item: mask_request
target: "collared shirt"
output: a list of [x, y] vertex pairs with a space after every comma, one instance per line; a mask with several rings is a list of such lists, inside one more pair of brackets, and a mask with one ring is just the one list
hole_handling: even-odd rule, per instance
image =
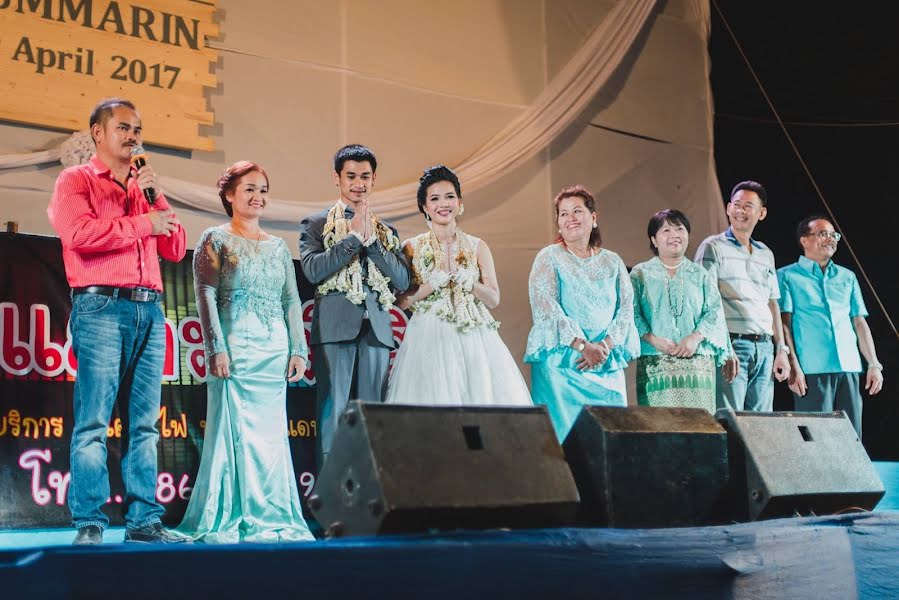
[[766, 245], [753, 239], [749, 239], [753, 249], [751, 253], [736, 239], [730, 227], [725, 232], [708, 237], [700, 245], [695, 256], [695, 262], [704, 265], [715, 281], [721, 295], [728, 329], [732, 333], [773, 335], [773, 318], [769, 302], [780, 297], [773, 253]]
[[[68, 283], [72, 288], [99, 285], [119, 287], [145, 287], [162, 291], [162, 284], [158, 255], [175, 262], [184, 257], [186, 250], [186, 234], [181, 226], [169, 237], [152, 235], [152, 224], [146, 215], [151, 209], [134, 177], [129, 177], [125, 188], [117, 181], [108, 167], [95, 154], [87, 164], [67, 168], [59, 176], [47, 211], [50, 221], [61, 239], [63, 250], [63, 257]], [[165, 198], [159, 193], [153, 210], [169, 210], [170, 206]]]
[[852, 317], [868, 315], [856, 276], [852, 271], [830, 262], [824, 271], [813, 261], [802, 255], [798, 261], [777, 271], [783, 296], [780, 301], [781, 312], [792, 313], [792, 333], [800, 366], [806, 374], [850, 372], [861, 372], [862, 366], [857, 344], [857, 338]]

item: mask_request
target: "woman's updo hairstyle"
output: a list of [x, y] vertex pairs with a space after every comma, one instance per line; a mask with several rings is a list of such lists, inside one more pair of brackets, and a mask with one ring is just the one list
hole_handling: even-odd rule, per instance
[[427, 199], [427, 189], [432, 185], [441, 181], [447, 181], [452, 184], [460, 201], [462, 197], [459, 179], [453, 171], [444, 165], [436, 165], [425, 169], [419, 181], [419, 187], [417, 193], [417, 202], [419, 211], [427, 217], [424, 207]]

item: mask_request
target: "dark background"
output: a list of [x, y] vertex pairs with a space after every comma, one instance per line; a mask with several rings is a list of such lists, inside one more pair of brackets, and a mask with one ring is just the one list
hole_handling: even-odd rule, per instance
[[[794, 262], [800, 254], [795, 235], [796, 224], [808, 214], [826, 213], [826, 209], [737, 47], [739, 43], [835, 217], [834, 225], [844, 236], [834, 261], [853, 270], [859, 277], [880, 362], [884, 365], [885, 386], [877, 397], [864, 396], [863, 441], [873, 460], [899, 460], [899, 402], [896, 396], [899, 389], [899, 344], [885, 314], [896, 321], [899, 293], [896, 276], [899, 259], [893, 250], [899, 237], [894, 175], [899, 153], [899, 3], [868, 1], [830, 5], [807, 1], [794, 2], [711, 0], [711, 82], [715, 108], [715, 160], [723, 197], [727, 199], [734, 184], [749, 178], [764, 183], [768, 192], [768, 217], [758, 225], [754, 236], [770, 245], [780, 267]], [[791, 410], [792, 397], [785, 384], [778, 384], [774, 409]], [[848, 241], [886, 309], [882, 309], [846, 246]]]

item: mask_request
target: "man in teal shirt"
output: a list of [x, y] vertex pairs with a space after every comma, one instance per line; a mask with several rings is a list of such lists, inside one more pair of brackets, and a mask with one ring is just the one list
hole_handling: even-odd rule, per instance
[[861, 438], [861, 420], [862, 404], [858, 374], [863, 370], [859, 350], [868, 364], [865, 380], [865, 388], [871, 396], [877, 394], [883, 386], [882, 366], [878, 361], [871, 333], [865, 319], [867, 313], [855, 273], [832, 262], [841, 235], [825, 217], [813, 216], [802, 220], [797, 229], [797, 236], [804, 253], [797, 262], [777, 270], [781, 295], [780, 304], [786, 340], [792, 350], [789, 388], [793, 391], [796, 411], [823, 411], [844, 410]]

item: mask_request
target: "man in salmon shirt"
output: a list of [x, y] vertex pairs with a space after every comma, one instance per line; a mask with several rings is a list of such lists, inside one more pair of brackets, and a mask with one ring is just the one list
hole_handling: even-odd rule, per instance
[[162, 526], [160, 518], [165, 509], [156, 501], [158, 431], [155, 426], [159, 416], [165, 341], [165, 323], [162, 308], [162, 283], [158, 255], [175, 263], [185, 257], [186, 234], [159, 188], [156, 174], [147, 164], [136, 170], [131, 163], [131, 148], [141, 144], [142, 121], [131, 101], [112, 97], [101, 101], [90, 114], [90, 130], [97, 151], [87, 164], [66, 168], [58, 177], [47, 214], [61, 240], [67, 280], [72, 289], [71, 335], [78, 366], [74, 390], [74, 424], [71, 443], [71, 478], [67, 499], [77, 533], [75, 545], [100, 544], [109, 519], [101, 510], [110, 495], [106, 445], [107, 429], [117, 398], [121, 398], [129, 419], [127, 446], [123, 451], [121, 470], [126, 491], [125, 500], [126, 542], [182, 542]]

